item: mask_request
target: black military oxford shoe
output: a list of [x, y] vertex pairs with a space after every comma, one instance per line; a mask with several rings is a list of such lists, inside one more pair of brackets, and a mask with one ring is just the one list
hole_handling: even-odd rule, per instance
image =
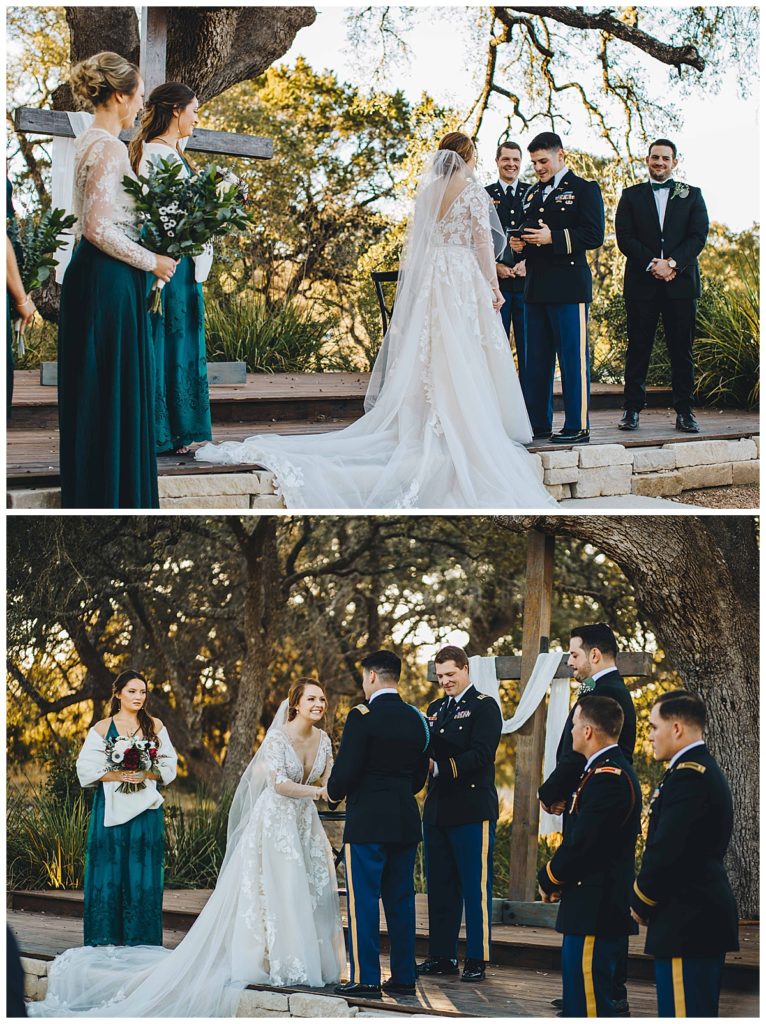
[[678, 412], [676, 420], [676, 429], [688, 433], [699, 433], [701, 428], [698, 422], [691, 411], [686, 412]]
[[552, 432], [552, 428], [547, 430], [537, 431], [533, 431], [533, 440], [548, 439], [551, 437]]
[[466, 959], [461, 978], [461, 982], [475, 982], [485, 980], [485, 962], [481, 960]]
[[551, 1005], [557, 1009], [563, 1009], [563, 997], [559, 997], [551, 1000]]
[[618, 425], [618, 429], [628, 431], [636, 430], [639, 426], [639, 412], [636, 410], [625, 410], [625, 411]]
[[550, 442], [556, 444], [580, 444], [589, 443], [590, 437], [590, 433], [588, 429], [576, 431], [567, 431], [563, 430], [557, 433], [552, 434], [550, 438]]
[[382, 987], [383, 991], [391, 994], [414, 995], [416, 994], [416, 988], [415, 984], [405, 984], [397, 982], [391, 977], [387, 981], [383, 982]]
[[336, 994], [343, 996], [351, 996], [361, 998], [382, 999], [381, 986], [368, 985], [357, 983], [349, 982], [335, 986], [334, 990]]
[[416, 972], [419, 975], [456, 975], [460, 972], [457, 959], [438, 957], [440, 958], [430, 958], [417, 965]]

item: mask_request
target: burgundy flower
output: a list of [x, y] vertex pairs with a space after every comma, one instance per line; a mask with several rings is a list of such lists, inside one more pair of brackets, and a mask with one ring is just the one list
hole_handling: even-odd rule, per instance
[[140, 766], [140, 753], [137, 748], [134, 747], [127, 750], [124, 755], [123, 766], [125, 770], [132, 771], [138, 770]]

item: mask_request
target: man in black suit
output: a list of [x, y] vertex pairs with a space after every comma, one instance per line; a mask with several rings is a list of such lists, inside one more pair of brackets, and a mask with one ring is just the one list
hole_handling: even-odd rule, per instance
[[464, 909], [466, 929], [466, 957], [461, 981], [470, 982], [484, 980], [486, 963], [491, 957], [492, 887], [494, 837], [499, 808], [494, 779], [494, 760], [502, 729], [502, 714], [493, 697], [478, 692], [470, 681], [467, 655], [460, 647], [446, 646], [436, 654], [436, 674], [447, 695], [431, 704], [427, 712], [430, 729], [432, 769], [423, 814], [424, 848], [428, 895], [429, 929], [429, 958], [417, 966], [419, 975], [454, 975], [458, 973], [458, 937]]
[[[575, 628], [571, 633], [568, 665], [581, 685], [578, 697], [590, 693], [615, 699], [623, 710], [623, 723], [619, 738], [619, 745], [627, 761], [632, 764], [636, 733], [636, 716], [632, 698], [616, 667], [617, 643], [612, 631], [604, 622]], [[545, 811], [566, 814], [568, 801], [577, 787], [585, 762], [584, 757], [572, 747], [573, 708], [568, 717], [558, 745], [555, 768], [537, 792]], [[627, 938], [625, 939], [616, 963], [613, 996], [616, 1012], [628, 1013], [626, 981], [628, 962]]]
[[[558, 444], [588, 443], [589, 437], [590, 360], [587, 328], [588, 310], [592, 297], [592, 279], [585, 252], [602, 246], [605, 226], [603, 201], [598, 183], [581, 178], [566, 167], [566, 156], [559, 135], [544, 131], [529, 143], [528, 150], [538, 181], [524, 195], [524, 222], [521, 237], [511, 235], [511, 249], [526, 258], [525, 295], [528, 351], [525, 398], [535, 438], [547, 438]], [[553, 435], [553, 382], [557, 356], [561, 374], [565, 418], [562, 430]]]
[[336, 804], [346, 797], [345, 866], [348, 897], [350, 982], [335, 987], [339, 994], [381, 998], [379, 902], [383, 900], [390, 945], [391, 978], [382, 985], [387, 992], [413, 994], [415, 990], [415, 910], [414, 869], [417, 847], [423, 835], [415, 794], [424, 787], [428, 770], [429, 726], [421, 712], [401, 699], [397, 689], [401, 666], [400, 659], [391, 652], [379, 651], [362, 659], [363, 687], [367, 701], [351, 709], [346, 722], [337, 756], [327, 786], [329, 801]]
[[650, 802], [648, 835], [640, 872], [634, 886], [630, 908], [636, 921], [648, 925], [645, 952], [654, 956], [659, 1017], [717, 1017], [725, 952], [738, 950], [738, 912], [724, 864], [733, 826], [733, 804], [728, 782], [704, 742], [706, 707], [700, 697], [688, 691], [675, 691], [659, 696], [650, 713], [649, 732], [655, 759], [670, 763]]
[[538, 875], [538, 884], [545, 903], [561, 898], [556, 927], [562, 934], [563, 1017], [617, 1016], [613, 992], [613, 977], [628, 936], [637, 932], [628, 908], [635, 865], [635, 845], [641, 818], [641, 794], [639, 781], [617, 741], [623, 727], [623, 709], [613, 698], [590, 694], [582, 697], [574, 709], [572, 735], [573, 749], [585, 759], [585, 766], [570, 802], [562, 844]]
[[[509, 337], [512, 322], [520, 385], [524, 393], [527, 367], [526, 320], [524, 293], [526, 266], [523, 256], [515, 253], [508, 244], [497, 266], [498, 283], [505, 302], [500, 311], [506, 333]], [[506, 141], [500, 144], [496, 152], [496, 163], [498, 171], [498, 181], [485, 186], [508, 238], [508, 231], [518, 229], [523, 223], [523, 199], [530, 187], [528, 183], [519, 180], [522, 158], [521, 148], [517, 142]]]
[[694, 396], [694, 369], [692, 346], [695, 333], [697, 301], [701, 293], [700, 274], [697, 258], [705, 246], [709, 225], [707, 210], [699, 188], [672, 179], [672, 175], [678, 163], [676, 145], [668, 139], [657, 139], [650, 147], [646, 161], [650, 181], [624, 189], [615, 216], [616, 239], [620, 250], [626, 257], [623, 292], [627, 318], [628, 346], [625, 373], [624, 414], [619, 425], [622, 430], [636, 430], [639, 425], [639, 415], [645, 404], [645, 384], [658, 322], [662, 319], [672, 372], [672, 388], [677, 430], [699, 433], [699, 426], [692, 412]]

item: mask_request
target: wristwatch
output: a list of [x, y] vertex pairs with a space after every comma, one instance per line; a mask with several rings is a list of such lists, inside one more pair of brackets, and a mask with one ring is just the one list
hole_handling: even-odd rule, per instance
[[676, 269], [677, 265], [676, 261], [672, 258], [667, 259], [668, 266], [672, 269]]

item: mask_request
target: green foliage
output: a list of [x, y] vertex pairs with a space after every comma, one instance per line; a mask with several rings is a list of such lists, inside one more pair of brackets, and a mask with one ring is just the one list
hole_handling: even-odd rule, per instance
[[20, 370], [37, 369], [44, 361], [57, 361], [57, 325], [44, 320], [40, 316], [36, 318], [27, 326], [24, 333], [24, 355], [15, 355], [15, 367]]
[[23, 256], [22, 261], [22, 278], [26, 292], [30, 292], [40, 288], [48, 279], [57, 262], [54, 258], [55, 252], [65, 244], [62, 234], [74, 226], [77, 218], [73, 215], [66, 215], [63, 209], [56, 208], [39, 211], [27, 217], [20, 225], [19, 238]]
[[165, 803], [165, 884], [167, 888], [176, 889], [212, 888], [215, 884], [226, 847], [227, 825], [230, 797], [219, 800], [202, 787], [198, 787], [191, 808], [185, 806], [189, 801], [181, 801], [171, 792]]
[[289, 372], [315, 372], [350, 368], [350, 363], [335, 341], [339, 327], [337, 315], [323, 311], [321, 307], [287, 299], [271, 304], [261, 295], [244, 293], [236, 297], [230, 295], [225, 302], [206, 302], [205, 326], [209, 360], [244, 360], [250, 372], [284, 373]]
[[11, 888], [44, 889], [80, 889], [83, 885], [84, 860], [88, 822], [88, 811], [86, 801], [82, 792], [71, 802], [61, 800], [55, 791], [47, 789], [22, 791], [9, 789], [7, 799], [7, 869], [8, 883]]

